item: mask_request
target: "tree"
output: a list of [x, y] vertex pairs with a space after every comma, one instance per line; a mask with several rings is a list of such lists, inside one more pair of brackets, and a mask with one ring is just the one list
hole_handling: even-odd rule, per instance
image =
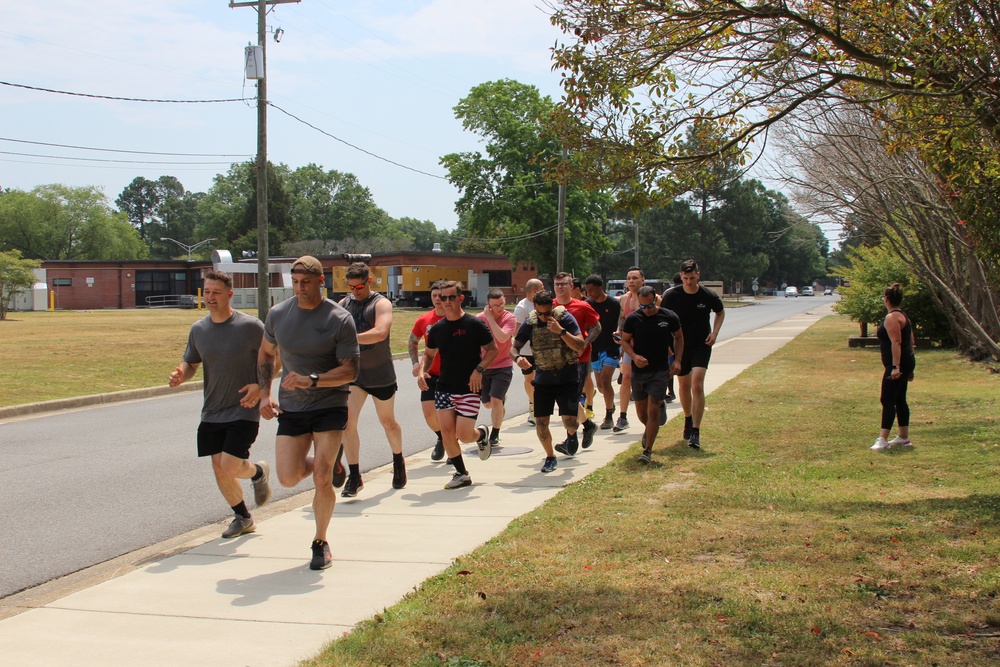
[[[463, 250], [500, 251], [508, 254], [513, 261], [532, 260], [545, 272], [554, 272], [556, 265], [558, 202], [558, 184], [545, 178], [546, 167], [560, 160], [562, 146], [557, 137], [546, 129], [546, 122], [555, 107], [550, 98], [541, 96], [536, 87], [506, 79], [477, 85], [455, 108], [456, 117], [462, 120], [463, 127], [485, 139], [485, 152], [452, 153], [441, 158], [441, 163], [448, 171], [448, 178], [462, 193], [455, 207], [460, 219], [456, 235]], [[589, 192], [569, 183], [566, 196], [565, 271], [587, 272], [592, 261], [610, 250], [610, 243], [599, 233], [610, 206], [611, 199], [605, 192]]]
[[143, 177], [136, 177], [123, 190], [116, 200], [116, 206], [126, 215], [133, 226], [137, 229], [142, 240], [148, 243], [147, 226], [153, 219], [155, 211], [161, 201], [156, 182], [152, 181]]
[[0, 238], [7, 247], [21, 251], [27, 258], [49, 260], [83, 259], [88, 260], [129, 259], [142, 259], [148, 256], [148, 249], [123, 214], [113, 211], [103, 193], [96, 187], [72, 187], [59, 184], [37, 186], [30, 193], [17, 190], [8, 191], [0, 195]]
[[0, 321], [5, 319], [15, 294], [20, 291], [31, 288], [37, 280], [33, 271], [42, 265], [38, 260], [22, 259], [20, 251], [13, 250], [0, 253]]
[[354, 174], [322, 169], [320, 165], [310, 164], [285, 173], [284, 177], [291, 204], [291, 214], [295, 221], [300, 238], [330, 241], [351, 238], [362, 239], [367, 238], [398, 237], [390, 223], [391, 219], [387, 213], [376, 205], [369, 189], [361, 185]]
[[[809, 100], [825, 99], [877, 109], [897, 146], [921, 150], [939, 173], [953, 159], [949, 175], [963, 182], [996, 181], [1000, 172], [1000, 47], [994, 3], [983, 0], [942, 0], [924, 3], [871, 0], [833, 0], [745, 3], [732, 0], [552, 0], [552, 22], [572, 38], [554, 49], [555, 68], [562, 70], [565, 96], [560, 115], [562, 137], [578, 154], [580, 170], [597, 183], [634, 183], [633, 191], [669, 198], [691, 186], [681, 165], [708, 163], [735, 150], [742, 158], [752, 142]], [[687, 128], [710, 122], [727, 141], [694, 153], [684, 149]]]

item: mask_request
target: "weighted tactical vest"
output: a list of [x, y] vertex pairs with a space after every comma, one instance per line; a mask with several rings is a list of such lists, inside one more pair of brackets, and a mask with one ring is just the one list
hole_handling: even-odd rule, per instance
[[[547, 371], [559, 370], [571, 364], [576, 366], [579, 354], [567, 345], [560, 335], [553, 332], [546, 327], [539, 327], [537, 312], [531, 311], [526, 320], [531, 326], [532, 335], [531, 344], [535, 363], [540, 370]], [[552, 311], [552, 317], [557, 320], [561, 320], [566, 311], [565, 306], [556, 306]]]

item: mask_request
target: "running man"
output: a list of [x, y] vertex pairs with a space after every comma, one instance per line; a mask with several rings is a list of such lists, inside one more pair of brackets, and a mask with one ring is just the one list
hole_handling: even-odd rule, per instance
[[[682, 285], [665, 291], [661, 305], [677, 314], [680, 319], [685, 343], [678, 380], [677, 392], [685, 415], [685, 420], [683, 436], [691, 448], [701, 449], [700, 428], [705, 408], [704, 380], [712, 353], [712, 347], [716, 341], [725, 317], [724, 305], [720, 297], [712, 291], [698, 285], [700, 273], [696, 260], [690, 259], [683, 262], [680, 267]], [[715, 313], [714, 320], [710, 325], [711, 312]]]
[[481, 401], [484, 406], [488, 405], [491, 413], [491, 429], [489, 437], [490, 447], [499, 445], [499, 435], [505, 415], [505, 399], [513, 377], [513, 360], [509, 354], [516, 325], [514, 314], [505, 310], [506, 303], [503, 291], [496, 287], [488, 289], [487, 304], [483, 312], [475, 316], [488, 325], [497, 347], [497, 354], [494, 361], [485, 371], [481, 390]]
[[383, 295], [371, 289], [372, 278], [369, 267], [362, 262], [351, 263], [346, 273], [346, 281], [351, 293], [338, 303], [353, 317], [360, 348], [360, 359], [357, 379], [351, 385], [348, 406], [348, 421], [344, 436], [344, 447], [348, 464], [349, 474], [341, 495], [345, 498], [355, 497], [364, 486], [360, 472], [359, 461], [361, 444], [358, 427], [360, 413], [369, 395], [372, 397], [376, 412], [392, 451], [393, 474], [391, 484], [394, 489], [403, 489], [407, 481], [402, 445], [402, 431], [394, 415], [394, 399], [398, 388], [389, 340], [393, 318], [392, 302]]
[[613, 336], [619, 325], [621, 310], [620, 303], [605, 292], [604, 283], [601, 277], [595, 274], [586, 278], [584, 284], [588, 294], [587, 301], [598, 314], [601, 326], [601, 334], [594, 340], [591, 358], [591, 365], [596, 388], [604, 398], [605, 406], [605, 417], [600, 425], [601, 429], [610, 429], [614, 426], [615, 394], [613, 383], [614, 371], [620, 367], [619, 361], [621, 354], [620, 347], [614, 340]]
[[682, 356], [684, 348], [684, 339], [679, 318], [671, 311], [656, 305], [656, 292], [651, 286], [642, 286], [638, 291], [636, 308], [622, 324], [622, 348], [632, 359], [632, 395], [640, 422], [644, 424], [644, 433], [641, 440], [643, 448], [639, 458], [640, 463], [650, 464], [652, 451], [661, 423], [661, 410], [664, 405], [670, 376], [680, 371], [680, 360], [675, 357], [673, 363], [669, 362], [671, 348]]
[[[345, 309], [323, 296], [324, 275], [321, 263], [313, 256], [302, 256], [293, 263], [291, 274], [295, 297], [279, 303], [269, 311], [258, 356], [258, 383], [261, 388], [259, 411], [265, 419], [279, 418], [276, 440], [276, 464], [278, 480], [284, 487], [292, 487], [311, 475], [314, 483], [313, 507], [315, 526], [310, 569], [319, 570], [330, 567], [332, 560], [327, 534], [336, 499], [333, 483], [334, 460], [339, 453], [348, 419], [349, 385], [357, 379], [360, 351], [353, 319]], [[277, 402], [271, 395], [271, 383], [280, 354], [282, 376]]]
[[[644, 273], [639, 267], [633, 266], [628, 269], [626, 277], [626, 292], [618, 299], [621, 307], [621, 317], [618, 330], [616, 334], [619, 340], [621, 335], [621, 324], [627, 316], [636, 310], [638, 301], [637, 296], [638, 291], [644, 284]], [[631, 360], [627, 354], [623, 352], [620, 362], [621, 370], [620, 374], [621, 386], [619, 393], [620, 405], [620, 414], [618, 420], [613, 428], [613, 432], [617, 433], [627, 430], [629, 426], [627, 415], [631, 394], [631, 375], [632, 371]], [[657, 305], [660, 305], [660, 298], [657, 296]]]
[[[556, 299], [554, 304], [563, 306], [574, 317], [584, 337], [585, 346], [578, 360], [579, 369], [579, 383], [578, 402], [585, 394], [585, 386], [590, 374], [591, 343], [601, 334], [601, 326], [598, 314], [586, 301], [572, 298], [573, 277], [568, 273], [561, 272], [556, 274], [554, 281]], [[586, 414], [584, 406], [581, 402], [578, 421], [583, 423], [583, 438], [581, 443], [578, 439], [575, 429], [567, 434], [567, 439], [555, 447], [556, 451], [571, 456], [575, 455], [581, 445], [585, 449], [590, 447], [598, 427]]]
[[535, 358], [536, 435], [545, 452], [541, 473], [549, 473], [556, 469], [557, 461], [549, 427], [550, 418], [557, 404], [565, 428], [575, 434], [578, 426], [579, 402], [579, 355], [584, 349], [584, 339], [575, 320], [564, 307], [555, 305], [553, 294], [547, 291], [537, 291], [534, 296], [535, 308], [518, 330], [509, 356], [524, 370], [530, 363], [520, 352], [528, 342], [532, 341]]
[[464, 299], [461, 282], [447, 280], [441, 284], [440, 296], [445, 310], [445, 317], [431, 328], [428, 335], [418, 384], [423, 391], [428, 389], [425, 377], [437, 356], [441, 357], [440, 365], [441, 371], [435, 394], [435, 405], [440, 423], [445, 451], [455, 469], [453, 477], [443, 488], [455, 489], [471, 485], [472, 481], [463, 459], [460, 444], [476, 441], [481, 461], [490, 458], [491, 450], [488, 440], [489, 429], [485, 426], [476, 426], [480, 403], [483, 373], [496, 357], [497, 347], [489, 328], [480, 320], [466, 313], [462, 306]]
[[[532, 382], [535, 370], [531, 345], [528, 341], [523, 349], [522, 357], [527, 361], [527, 366], [518, 364], [523, 380], [525, 392], [529, 401], [528, 424], [535, 426], [533, 407], [533, 386]], [[534, 309], [533, 297], [544, 288], [542, 281], [533, 278], [528, 280], [525, 285], [525, 297], [515, 307], [514, 311], [516, 326], [518, 329]]]
[[249, 451], [258, 434], [260, 416], [256, 408], [261, 392], [257, 382], [256, 362], [264, 326], [258, 319], [231, 308], [232, 282], [230, 275], [220, 271], [211, 271], [204, 276], [203, 294], [209, 314], [192, 325], [182, 362], [169, 376], [169, 386], [176, 387], [193, 377], [201, 364], [205, 364], [203, 392], [204, 401], [197, 436], [198, 457], [210, 457], [217, 486], [234, 513], [235, 517], [221, 535], [226, 539], [256, 531], [256, 524], [243, 498], [240, 479], [251, 479], [257, 508], [266, 503], [271, 497], [270, 468], [265, 460], [254, 464], [249, 461]]
[[439, 461], [444, 458], [444, 449], [440, 425], [434, 405], [434, 394], [440, 370], [440, 357], [435, 357], [434, 363], [426, 374], [422, 375], [419, 351], [419, 344], [421, 340], [426, 341], [426, 335], [429, 328], [434, 324], [444, 318], [444, 310], [440, 297], [440, 280], [431, 285], [430, 297], [433, 308], [419, 317], [413, 325], [408, 341], [408, 354], [413, 365], [412, 373], [415, 378], [423, 377], [427, 390], [421, 389], [420, 399], [423, 415], [428, 426], [436, 434], [436, 441], [430, 458], [435, 461]]

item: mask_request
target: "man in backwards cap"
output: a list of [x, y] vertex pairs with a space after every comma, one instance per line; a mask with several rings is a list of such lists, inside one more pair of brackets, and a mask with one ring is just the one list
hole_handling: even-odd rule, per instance
[[[291, 272], [295, 298], [288, 299], [271, 309], [266, 317], [263, 340], [258, 355], [258, 383], [260, 387], [260, 413], [266, 420], [277, 416], [276, 458], [277, 478], [284, 487], [292, 487], [311, 475], [315, 486], [313, 506], [316, 530], [312, 546], [311, 570], [327, 569], [333, 562], [326, 534], [336, 500], [333, 484], [333, 466], [339, 451], [347, 422], [349, 386], [357, 377], [360, 352], [354, 320], [345, 309], [323, 296], [324, 277], [322, 265], [314, 256], [304, 256], [294, 261]], [[271, 395], [271, 385], [279, 353], [282, 373], [277, 402]]]

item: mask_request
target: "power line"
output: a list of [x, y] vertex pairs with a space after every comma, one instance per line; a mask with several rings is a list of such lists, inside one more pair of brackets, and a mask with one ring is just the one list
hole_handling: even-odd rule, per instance
[[107, 163], [128, 164], [171, 165], [215, 165], [230, 164], [229, 162], [209, 161], [190, 162], [182, 161], [158, 161], [136, 160], [121, 160], [101, 158], [76, 157], [38, 154], [7, 151], [0, 151], [1, 155], [11, 155], [15, 156], [78, 161]]
[[19, 143], [33, 145], [64, 148], [102, 152], [120, 153], [142, 155], [166, 156], [179, 157], [204, 157], [249, 158], [254, 156], [247, 154], [219, 154], [197, 153], [184, 153], [162, 152], [104, 148], [81, 146], [53, 143], [16, 139], [4, 137], [0, 137], [0, 141]]
[[254, 98], [238, 98], [195, 100], [158, 99], [111, 96], [83, 93], [59, 90], [20, 84], [0, 80], [0, 84], [12, 87], [42, 92], [46, 92], [71, 96], [107, 100], [150, 103], [205, 104], [212, 103], [245, 102]]
[[277, 110], [308, 127], [355, 150], [392, 165], [423, 175], [433, 178], [448, 181], [446, 177], [417, 169], [389, 159], [376, 154], [348, 142], [306, 121], [276, 105], [268, 100], [267, 105]]

